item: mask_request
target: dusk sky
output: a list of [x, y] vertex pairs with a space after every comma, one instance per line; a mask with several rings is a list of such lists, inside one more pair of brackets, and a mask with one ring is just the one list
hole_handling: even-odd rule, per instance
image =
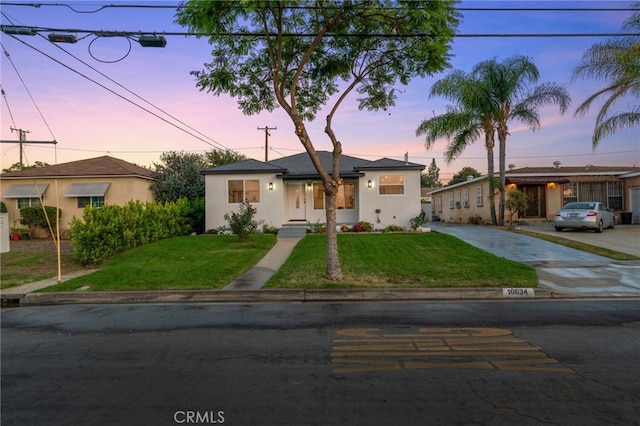
[[[305, 151], [293, 131], [290, 119], [282, 109], [247, 117], [239, 110], [235, 99], [198, 91], [192, 72], [211, 59], [208, 40], [182, 36], [167, 36], [166, 48], [145, 48], [125, 38], [88, 36], [74, 44], [53, 44], [47, 40], [48, 31], [34, 36], [0, 34], [2, 46], [12, 61], [2, 52], [0, 65], [2, 90], [1, 140], [18, 140], [18, 135], [11, 127], [28, 130], [27, 141], [58, 140], [58, 146], [26, 144], [25, 163], [40, 161], [52, 164], [108, 155], [151, 168], [165, 151], [205, 152], [213, 148], [229, 148], [261, 161], [265, 159], [263, 126], [274, 128], [269, 139], [269, 160]], [[640, 166], [640, 127], [604, 138], [594, 153], [591, 148], [591, 136], [600, 102], [584, 117], [574, 117], [575, 108], [588, 96], [604, 86], [604, 80], [571, 80], [572, 71], [588, 48], [606, 37], [583, 37], [457, 37], [452, 47], [452, 68], [468, 71], [478, 62], [491, 58], [502, 59], [515, 54], [526, 55], [540, 68], [540, 83], [550, 81], [565, 85], [573, 98], [570, 110], [562, 116], [556, 107], [541, 109], [542, 127], [534, 132], [513, 122], [507, 145], [507, 163], [519, 166], [552, 166], [555, 160], [566, 166], [597, 165]], [[435, 157], [443, 183], [465, 166], [471, 166], [486, 174], [486, 156], [482, 139], [466, 150], [461, 157], [447, 166], [443, 157], [447, 140], [441, 140], [427, 152], [423, 139], [415, 136], [415, 130], [423, 119], [446, 112], [447, 101], [427, 96], [432, 84], [449, 73], [450, 69], [429, 78], [413, 80], [409, 86], [402, 86], [396, 107], [388, 111], [370, 112], [358, 110], [355, 93], [334, 118], [334, 128], [346, 154], [373, 160], [384, 157], [402, 159], [407, 151], [410, 161], [428, 166]], [[1, 4], [2, 25], [104, 31], [182, 32], [186, 29], [174, 24], [175, 8], [107, 8], [97, 11], [103, 5], [148, 5], [177, 6], [177, 2], [111, 1], [107, 2], [57, 0], [38, 7], [12, 5], [25, 2], [8, 1]], [[623, 22], [633, 11], [573, 11], [464, 11], [459, 34], [535, 34], [620, 33]], [[636, 1], [464, 1], [458, 7], [537, 8], [630, 8]], [[308, 127], [316, 150], [331, 150], [331, 143], [323, 132], [325, 111]], [[19, 161], [18, 144], [1, 144], [1, 168]], [[618, 104], [618, 109], [627, 110], [639, 100], [629, 98]], [[141, 106], [194, 135], [192, 136], [133, 104]]]

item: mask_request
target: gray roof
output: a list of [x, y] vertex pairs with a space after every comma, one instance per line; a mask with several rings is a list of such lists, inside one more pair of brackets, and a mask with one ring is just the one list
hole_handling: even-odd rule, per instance
[[136, 177], [146, 179], [152, 179], [152, 171], [134, 164], [109, 156], [99, 157], [75, 161], [42, 167], [35, 167], [7, 173], [1, 175], [1, 179], [48, 178], [102, 177]]
[[[250, 173], [267, 173], [271, 172], [280, 173], [283, 179], [306, 179], [317, 178], [318, 174], [307, 152], [293, 155], [266, 162], [254, 160], [247, 160], [240, 162], [203, 170], [202, 174], [227, 174]], [[423, 165], [385, 158], [375, 161], [371, 161], [346, 155], [340, 155], [340, 177], [357, 177], [362, 175], [361, 170], [373, 170], [424, 169]], [[325, 169], [331, 172], [333, 168], [333, 156], [331, 152], [325, 151], [317, 151], [320, 160]]]
[[272, 162], [263, 162], [252, 159], [249, 159], [234, 163], [205, 169], [200, 172], [203, 174], [229, 174], [252, 173], [267, 173], [274, 172], [276, 173], [285, 172], [286, 170], [276, 165]]

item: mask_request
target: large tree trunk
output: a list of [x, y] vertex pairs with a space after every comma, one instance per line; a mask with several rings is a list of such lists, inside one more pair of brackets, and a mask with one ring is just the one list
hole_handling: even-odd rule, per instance
[[[326, 253], [327, 264], [326, 269], [326, 278], [333, 281], [339, 281], [343, 280], [343, 276], [339, 259], [337, 240], [336, 203], [336, 197], [337, 191], [325, 189], [326, 211], [327, 224], [326, 229], [327, 240]], [[325, 188], [328, 186], [325, 183]]]
[[335, 204], [339, 183], [339, 160], [341, 152], [341, 148], [339, 142], [334, 150], [333, 173], [331, 174], [324, 168], [317, 153], [312, 144], [303, 122], [300, 120], [299, 116], [291, 114], [291, 118], [295, 125], [295, 132], [308, 154], [322, 180], [325, 197], [326, 218], [327, 254], [327, 266], [325, 276], [328, 280], [339, 281], [343, 280], [339, 257], [338, 253]]
[[490, 206], [491, 222], [493, 225], [497, 225], [496, 213], [495, 202], [495, 192], [494, 169], [494, 156], [493, 147], [487, 149], [488, 168], [489, 190], [489, 198]]

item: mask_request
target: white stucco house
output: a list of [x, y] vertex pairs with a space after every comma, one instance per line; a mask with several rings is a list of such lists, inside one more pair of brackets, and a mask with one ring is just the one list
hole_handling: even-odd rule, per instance
[[[224, 214], [237, 211], [240, 203], [247, 201], [257, 209], [257, 220], [262, 220], [264, 224], [278, 228], [297, 225], [304, 226], [308, 223], [326, 223], [326, 215], [323, 190], [320, 178], [306, 152], [265, 162], [252, 159], [208, 169], [201, 171], [205, 177], [206, 229], [215, 229], [225, 225]], [[377, 229], [382, 229], [390, 225], [396, 225], [408, 228], [410, 219], [421, 214], [420, 174], [425, 165], [385, 158], [373, 161], [342, 155], [340, 159], [340, 176], [343, 180], [337, 199], [337, 225], [351, 225], [361, 221], [368, 221]], [[319, 157], [328, 171], [332, 169], [332, 153], [320, 150]]]

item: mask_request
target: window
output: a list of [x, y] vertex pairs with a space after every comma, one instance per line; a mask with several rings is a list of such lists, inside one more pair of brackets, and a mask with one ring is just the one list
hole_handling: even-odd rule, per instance
[[93, 207], [100, 208], [104, 206], [104, 196], [93, 196], [89, 197], [78, 197], [77, 200], [77, 207], [79, 208], [83, 208], [87, 206], [91, 206]]
[[476, 187], [476, 205], [478, 206], [482, 206], [483, 204], [483, 195], [482, 186], [480, 185]]
[[449, 208], [452, 209], [454, 208], [454, 199], [453, 192], [449, 192]]
[[456, 190], [458, 191], [455, 191], [455, 204], [456, 208], [460, 208], [461, 206], [461, 194], [460, 190]]
[[384, 176], [379, 176], [378, 181], [379, 195], [400, 195], [404, 194], [404, 175], [386, 175]]
[[438, 196], [436, 199], [436, 207], [438, 212], [442, 212], [442, 196]]
[[571, 202], [583, 202], [590, 201], [601, 202], [609, 208], [615, 210], [623, 210], [623, 185], [621, 181], [613, 181], [611, 182], [579, 182], [567, 183], [563, 185], [563, 204]]
[[[355, 190], [356, 186], [354, 182], [345, 182], [339, 186], [337, 195], [336, 196], [336, 209], [355, 209]], [[313, 183], [313, 190], [314, 210], [321, 210], [325, 208], [324, 187], [323, 183]]]
[[17, 201], [18, 209], [20, 209], [24, 207], [37, 206], [41, 206], [40, 199], [36, 197], [33, 198], [18, 198]]
[[465, 207], [469, 207], [469, 189], [467, 188], [466, 187], [463, 191], [463, 206]]
[[256, 203], [260, 202], [260, 180], [228, 180], [228, 201], [230, 204], [235, 203], [241, 203], [245, 202]]

